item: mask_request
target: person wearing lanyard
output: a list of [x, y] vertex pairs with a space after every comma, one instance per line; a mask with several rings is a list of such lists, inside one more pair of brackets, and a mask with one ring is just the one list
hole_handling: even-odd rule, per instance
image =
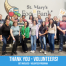
[[24, 25], [21, 29], [22, 41], [21, 40], [22, 47], [22, 49], [26, 54], [28, 50], [26, 43], [29, 37], [29, 32], [30, 30], [28, 26], [29, 25], [27, 21], [23, 23], [25, 24]]

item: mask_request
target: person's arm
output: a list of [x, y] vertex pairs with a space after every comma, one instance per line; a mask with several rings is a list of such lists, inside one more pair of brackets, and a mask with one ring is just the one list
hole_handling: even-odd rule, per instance
[[44, 32], [46, 33], [40, 34], [43, 35], [47, 34], [47, 30]]
[[56, 24], [54, 24], [55, 31], [54, 29], [55, 33], [55, 38], [56, 36], [56, 31], [57, 33], [56, 28]]
[[13, 39], [14, 41], [15, 39], [12, 32], [14, 30], [10, 29], [10, 33]]
[[37, 25], [36, 28], [36, 36], [38, 40], [38, 29], [39, 29]]
[[65, 34], [65, 30], [63, 30], [59, 27], [60, 23], [58, 21], [57, 25], [57, 29]]
[[20, 29], [19, 31], [19, 37], [20, 35]]

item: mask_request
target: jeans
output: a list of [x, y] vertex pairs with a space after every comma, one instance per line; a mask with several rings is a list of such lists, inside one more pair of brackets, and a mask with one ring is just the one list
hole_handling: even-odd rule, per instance
[[[44, 50], [46, 50], [46, 40], [45, 36], [40, 36], [40, 37], [41, 49], [43, 49], [43, 45], [44, 44]], [[42, 45], [42, 38], [43, 39], [43, 43]]]
[[50, 50], [54, 51], [54, 40], [55, 42], [54, 38], [55, 34], [48, 33], [48, 38], [49, 42]]
[[3, 38], [3, 45], [2, 50], [3, 52], [6, 51], [6, 47], [7, 41], [8, 36], [2, 36]]
[[59, 50], [61, 50], [62, 52], [63, 48], [63, 38], [64, 38], [63, 34], [60, 34], [60, 41]]
[[36, 51], [36, 35], [32, 36], [31, 34], [31, 50], [34, 51], [32, 50]]

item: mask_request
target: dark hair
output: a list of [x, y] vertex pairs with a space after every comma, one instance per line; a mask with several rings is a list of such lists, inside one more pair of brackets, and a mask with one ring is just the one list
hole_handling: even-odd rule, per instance
[[[52, 17], [49, 21], [49, 23], [48, 27], [50, 27], [50, 20], [52, 20], [53, 21]], [[54, 26], [54, 22], [53, 22], [51, 26], [52, 29]]]
[[[46, 23], [43, 27], [43, 22], [45, 22], [44, 20], [41, 24], [40, 29], [46, 31]], [[43, 28], [44, 29], [41, 28], [42, 26]]]
[[36, 23], [37, 25], [37, 21], [35, 20], [34, 19], [33, 22], [34, 24], [34, 20]]
[[24, 16], [27, 17], [25, 15], [22, 15], [22, 17]]
[[23, 23], [26, 24], [24, 23], [27, 22], [27, 26], [26, 27], [30, 26], [29, 25], [28, 21], [26, 21]]
[[[44, 20], [41, 24], [42, 28], [43, 27], [43, 22], [45, 22]], [[46, 25], [47, 24], [44, 25], [45, 27]]]
[[66, 15], [61, 16], [64, 17], [66, 17]]
[[33, 15], [31, 15], [30, 14], [29, 18], [30, 19], [30, 15], [31, 16], [32, 16], [32, 21], [33, 23], [34, 19]]
[[[8, 14], [5, 19], [5, 20], [8, 19], [8, 15], [9, 16]], [[10, 19], [9, 18], [9, 20], [10, 20]]]

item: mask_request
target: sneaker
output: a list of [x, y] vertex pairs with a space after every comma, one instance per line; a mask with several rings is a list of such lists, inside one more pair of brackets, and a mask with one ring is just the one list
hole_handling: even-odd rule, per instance
[[62, 52], [62, 50], [59, 50], [59, 52]]
[[44, 53], [46, 56], [46, 51]]
[[31, 53], [33, 53], [32, 49], [30, 52]]
[[5, 56], [5, 52], [2, 52], [2, 56]]
[[34, 49], [33, 52], [34, 53], [35, 53]]
[[40, 52], [44, 52], [43, 48], [42, 50], [41, 48]]
[[5, 52], [5, 55], [7, 55], [7, 52]]

